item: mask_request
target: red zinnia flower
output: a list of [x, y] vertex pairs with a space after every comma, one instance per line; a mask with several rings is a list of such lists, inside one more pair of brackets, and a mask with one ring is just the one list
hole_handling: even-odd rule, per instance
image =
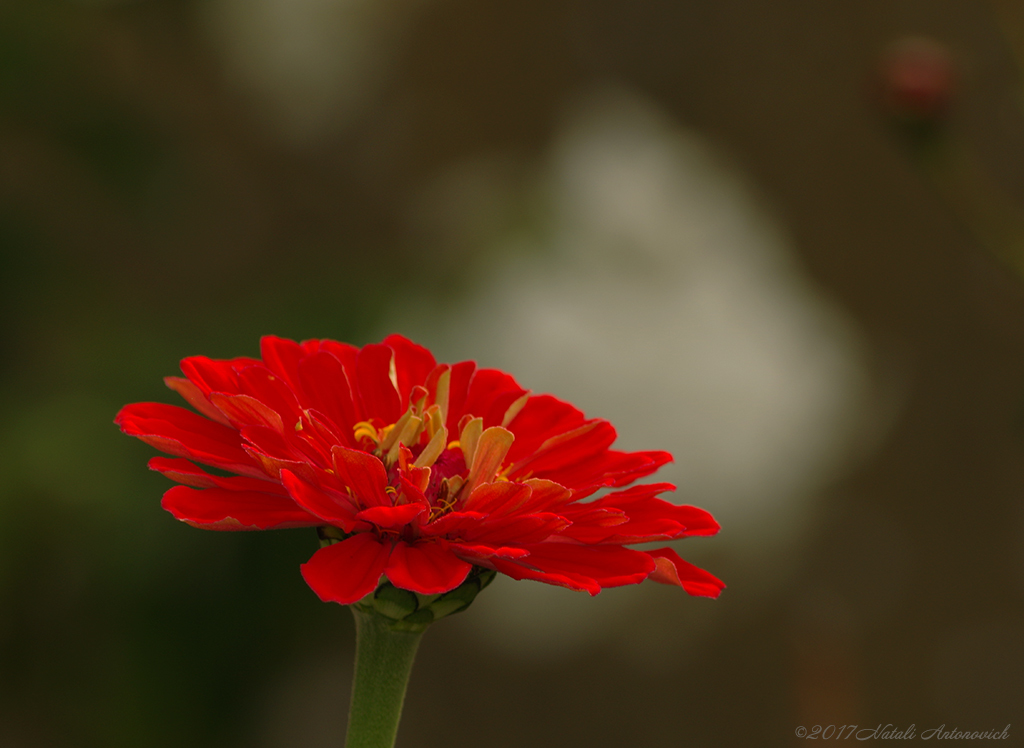
[[[505, 373], [466, 362], [438, 365], [429, 351], [394, 334], [382, 342], [360, 348], [329, 340], [292, 341], [268, 336], [261, 340], [262, 359], [213, 360], [199, 356], [182, 360], [183, 377], [164, 380], [199, 412], [159, 403], [136, 403], [122, 409], [115, 420], [123, 431], [181, 459], [154, 457], [148, 465], [181, 484], [167, 491], [161, 504], [177, 518], [201, 529], [230, 530], [317, 527], [329, 543], [301, 567], [305, 580], [322, 599], [351, 605], [375, 590], [383, 574], [396, 587], [431, 596], [462, 585], [474, 566], [596, 594], [603, 588], [638, 583], [646, 579], [680, 586], [690, 594], [717, 597], [724, 585], [715, 576], [686, 562], [669, 548], [639, 551], [625, 545], [716, 533], [720, 527], [706, 511], [657, 499], [671, 484], [638, 485], [583, 502], [602, 487], [622, 488], [672, 459], [666, 451], [624, 452], [610, 449], [617, 433], [608, 421], [587, 418], [576, 408], [549, 395], [531, 395]], [[229, 477], [207, 473], [196, 462], [234, 474]]]

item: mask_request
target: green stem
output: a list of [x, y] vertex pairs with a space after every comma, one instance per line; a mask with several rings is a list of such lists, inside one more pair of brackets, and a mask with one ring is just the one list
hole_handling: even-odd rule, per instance
[[360, 610], [353, 606], [352, 610], [356, 625], [356, 652], [353, 685], [346, 742], [346, 748], [393, 748], [408, 682], [415, 656], [423, 631], [393, 631], [384, 616]]

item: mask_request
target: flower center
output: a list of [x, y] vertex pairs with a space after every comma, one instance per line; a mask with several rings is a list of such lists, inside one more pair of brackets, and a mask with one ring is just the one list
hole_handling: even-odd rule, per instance
[[[505, 458], [514, 440], [513, 434], [501, 425], [483, 429], [483, 418], [465, 414], [459, 421], [459, 438], [449, 442], [445, 424], [446, 408], [437, 402], [425, 406], [429, 394], [425, 388], [418, 386], [413, 388], [408, 409], [395, 423], [383, 425], [376, 419], [358, 422], [353, 428], [354, 437], [361, 448], [377, 457], [383, 462], [389, 478], [388, 493], [395, 505], [424, 499], [431, 505], [430, 522], [465, 504], [474, 490], [483, 485], [505, 479], [501, 472]], [[420, 496], [409, 496], [409, 486]], [[516, 412], [523, 406], [518, 402], [513, 406]]]
[[379, 457], [389, 470], [399, 459], [403, 448], [416, 453], [415, 462], [416, 467], [430, 467], [446, 446], [448, 432], [445, 424], [447, 402], [434, 402], [427, 407], [428, 390], [417, 384], [410, 394], [410, 406], [396, 423], [380, 426], [377, 419], [357, 422], [353, 429], [354, 436], [360, 447]]

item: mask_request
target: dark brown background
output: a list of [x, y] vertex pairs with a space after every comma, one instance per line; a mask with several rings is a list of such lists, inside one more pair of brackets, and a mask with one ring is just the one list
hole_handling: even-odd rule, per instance
[[[640, 90], [678, 120], [720, 144], [749, 172], [792, 234], [806, 271], [851, 314], [865, 332], [880, 374], [899, 382], [903, 405], [874, 454], [830, 488], [793, 580], [752, 606], [732, 587], [718, 602], [718, 628], [679, 665], [648, 672], [604, 648], [546, 662], [517, 659], [462, 635], [459, 623], [439, 624], [425, 637], [398, 745], [722, 746], [795, 745], [794, 727], [848, 723], [986, 730], [1011, 724], [1011, 745], [1024, 733], [1024, 296], [1021, 277], [980, 232], [875, 105], [875, 70], [885, 45], [908, 34], [928, 35], [948, 45], [958, 70], [957, 96], [944, 134], [1012, 201], [1024, 196], [1024, 139], [1019, 73], [995, 4], [941, 0], [625, 2], [555, 0], [499, 3], [438, 0], [420, 5], [395, 49], [390, 74], [346, 124], [300, 144], [284, 139], [253, 97], [231, 84], [201, 27], [201, 3], [148, 0], [96, 5], [34, 0], [0, 7], [0, 359], [3, 465], [0, 469], [0, 744], [7, 746], [248, 746], [342, 738], [351, 632], [346, 611], [314, 601], [294, 571], [313, 543], [292, 533], [230, 537], [192, 532], [159, 512], [160, 478], [140, 473], [150, 450], [119, 436], [109, 420], [124, 401], [165, 398], [159, 381], [184, 354], [251, 355], [260, 333], [363, 340], [396, 289], [430, 282], [457, 290], [463, 268], [484, 260], [469, 246], [429, 255], [404, 217], [409, 200], [447, 163], [496, 149], [528, 157], [544, 149], [566, 100], [592, 83], [619, 82]], [[261, 734], [266, 700], [285, 691], [294, 704], [295, 723]], [[278, 682], [306, 662], [326, 662], [338, 677]], [[727, 577], [730, 559], [715, 557], [716, 571]]]

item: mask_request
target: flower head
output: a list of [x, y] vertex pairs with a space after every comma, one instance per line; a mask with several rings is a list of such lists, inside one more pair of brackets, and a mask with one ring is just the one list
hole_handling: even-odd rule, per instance
[[[199, 356], [182, 360], [183, 377], [164, 380], [198, 412], [162, 403], [135, 403], [122, 409], [115, 420], [122, 430], [175, 457], [153, 457], [148, 465], [180, 484], [167, 491], [161, 504], [178, 519], [205, 530], [243, 530], [318, 527], [323, 545], [301, 569], [306, 582], [323, 600], [352, 605], [377, 589], [383, 575], [393, 588], [429, 596], [456, 590], [472, 575], [488, 579], [496, 572], [597, 594], [603, 588], [638, 583], [646, 579], [680, 586], [692, 595], [717, 597], [724, 585], [714, 576], [684, 561], [672, 549], [634, 550], [628, 545], [716, 533], [719, 526], [704, 509], [670, 504], [657, 496], [675, 487], [664, 483], [627, 486], [672, 459], [662, 451], [623, 452], [611, 449], [617, 433], [608, 421], [586, 418], [578, 409], [549, 395], [532, 395], [503, 371], [476, 368], [475, 363], [437, 364], [430, 351], [394, 334], [381, 343], [357, 347], [329, 340], [292, 341], [269, 336], [261, 340], [261, 359], [214, 360]], [[226, 477], [204, 471], [196, 463], [231, 473]], [[617, 489], [593, 500], [595, 491]]]

